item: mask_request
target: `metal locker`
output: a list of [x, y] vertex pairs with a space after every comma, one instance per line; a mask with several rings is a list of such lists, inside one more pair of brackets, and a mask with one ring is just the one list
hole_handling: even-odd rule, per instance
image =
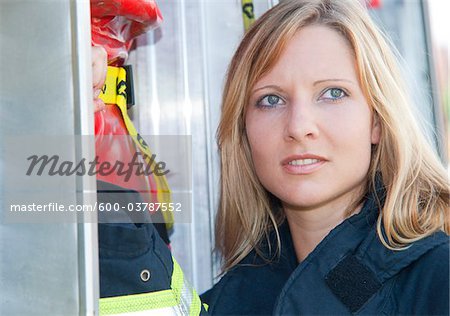
[[[0, 315], [66, 315], [95, 314], [98, 292], [96, 225], [92, 224], [78, 224], [79, 219], [56, 223], [39, 223], [12, 218], [7, 219], [8, 201], [12, 196], [25, 198], [34, 193], [37, 188], [22, 178], [15, 181], [6, 175], [15, 166], [15, 162], [7, 159], [11, 146], [21, 139], [26, 147], [33, 138], [45, 143], [52, 143], [52, 137], [63, 135], [67, 136], [93, 133], [93, 114], [89, 111], [92, 101], [90, 51], [89, 7], [86, 1], [72, 1], [68, 0], [52, 1], [41, 0], [31, 1], [1, 0], [0, 5], [0, 116], [1, 120], [0, 127], [0, 205], [1, 210], [0, 229]], [[68, 203], [88, 203], [92, 195], [84, 194], [85, 190], [95, 190], [95, 180], [81, 178], [75, 182], [71, 179], [61, 180], [61, 186], [65, 188], [61, 200]], [[80, 154], [89, 155], [90, 148], [81, 145], [71, 148], [62, 144], [53, 144], [70, 157]]]

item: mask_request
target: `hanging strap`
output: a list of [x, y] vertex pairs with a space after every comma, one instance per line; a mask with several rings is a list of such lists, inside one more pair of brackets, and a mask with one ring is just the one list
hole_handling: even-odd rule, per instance
[[[99, 97], [107, 104], [114, 104], [118, 106], [120, 110], [127, 130], [136, 145], [145, 158], [145, 162], [149, 165], [152, 171], [156, 166], [155, 161], [151, 159], [152, 153], [149, 147], [145, 141], [137, 131], [127, 113], [127, 104], [132, 104], [134, 99], [131, 82], [130, 69], [128, 72], [129, 76], [127, 81], [127, 70], [123, 67], [118, 67], [108, 66], [105, 84]], [[154, 178], [157, 188], [157, 198], [159, 203], [171, 203], [171, 192], [166, 178], [164, 175], [160, 176], [155, 175]], [[174, 218], [172, 212], [162, 212], [167, 229], [169, 230], [173, 227]], [[127, 101], [133, 101], [127, 103]]]
[[241, 1], [242, 5], [242, 13], [244, 25], [244, 30], [247, 31], [254, 22], [255, 21], [254, 8], [253, 0], [243, 0]]

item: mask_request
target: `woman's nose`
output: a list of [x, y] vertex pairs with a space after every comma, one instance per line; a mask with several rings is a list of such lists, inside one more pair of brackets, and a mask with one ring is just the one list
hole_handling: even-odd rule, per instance
[[292, 141], [303, 142], [309, 140], [313, 140], [319, 136], [318, 119], [318, 114], [313, 105], [306, 102], [299, 102], [291, 104], [291, 105], [287, 114], [287, 121], [285, 131], [285, 139], [288, 141]]

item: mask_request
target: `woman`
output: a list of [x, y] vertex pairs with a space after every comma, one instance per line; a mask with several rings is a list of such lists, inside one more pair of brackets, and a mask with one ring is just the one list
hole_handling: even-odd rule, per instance
[[288, 314], [299, 315], [322, 314], [449, 314], [449, 188], [445, 170], [425, 140], [411, 114], [411, 103], [407, 97], [393, 52], [362, 6], [355, 0], [294, 0], [282, 2], [262, 16], [245, 36], [230, 64], [223, 97], [222, 114], [218, 135], [222, 169], [220, 205], [216, 223], [216, 247], [223, 257], [224, 277], [202, 297], [209, 306], [209, 314]]

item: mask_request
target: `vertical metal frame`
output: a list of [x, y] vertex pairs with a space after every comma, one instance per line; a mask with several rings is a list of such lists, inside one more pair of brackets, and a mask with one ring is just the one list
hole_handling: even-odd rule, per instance
[[[73, 65], [74, 99], [75, 103], [74, 110], [74, 135], [89, 135], [93, 137], [84, 137], [76, 143], [76, 151], [77, 158], [88, 157], [93, 159], [95, 155], [94, 141], [94, 116], [93, 109], [91, 39], [90, 16], [90, 2], [85, 0], [73, 0], [71, 4], [71, 12]], [[80, 315], [98, 315], [99, 303], [99, 260], [97, 223], [91, 221], [85, 213], [81, 213], [78, 226], [78, 255], [79, 277], [79, 297]], [[77, 177], [77, 205], [94, 205], [96, 201], [96, 195], [92, 193], [96, 191], [96, 183], [94, 177]]]

